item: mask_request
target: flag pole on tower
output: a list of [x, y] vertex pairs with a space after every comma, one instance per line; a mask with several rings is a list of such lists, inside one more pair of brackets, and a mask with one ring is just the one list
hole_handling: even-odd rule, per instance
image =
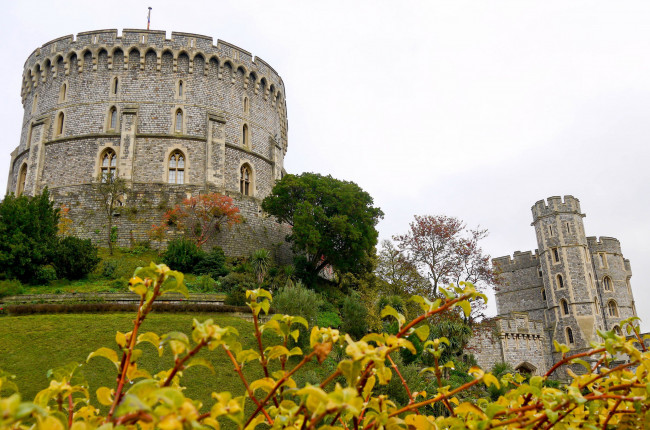
[[148, 7], [147, 29], [148, 31], [150, 28], [150, 18], [152, 7]]

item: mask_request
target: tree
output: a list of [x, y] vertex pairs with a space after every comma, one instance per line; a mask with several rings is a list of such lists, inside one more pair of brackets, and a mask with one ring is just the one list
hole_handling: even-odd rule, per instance
[[41, 194], [31, 197], [25, 195], [17, 196], [9, 193], [0, 204], [0, 271], [6, 278], [16, 278], [22, 281], [31, 281], [40, 267], [50, 262], [58, 241], [57, 235], [60, 210], [54, 206], [46, 187]]
[[429, 283], [426, 278], [419, 273], [416, 264], [408, 259], [400, 250], [396, 248], [392, 242], [388, 240], [383, 240], [377, 257], [377, 266], [375, 270], [376, 275], [381, 279], [386, 287], [384, 292], [388, 295], [400, 295], [421, 294], [428, 291]]
[[415, 215], [415, 222], [410, 223], [410, 230], [407, 234], [392, 237], [398, 242], [398, 249], [406, 254], [407, 258], [415, 264], [423, 275], [430, 281], [430, 294], [435, 296], [438, 292], [438, 286], [442, 284], [465, 282], [470, 282], [482, 287], [491, 286], [494, 282], [494, 274], [490, 262], [490, 256], [484, 254], [478, 242], [487, 236], [487, 230], [478, 228], [474, 229], [466, 229], [465, 223], [458, 218], [441, 215], [435, 216], [430, 215], [420, 216]]
[[232, 198], [216, 193], [209, 193], [184, 199], [183, 202], [164, 214], [162, 222], [158, 225], [154, 225], [151, 232], [154, 237], [163, 238], [168, 227], [173, 225], [182, 230], [200, 247], [221, 230], [224, 225], [231, 226], [242, 221], [242, 217], [239, 213], [239, 208], [233, 204]]
[[374, 207], [372, 197], [353, 182], [343, 181], [313, 173], [304, 173], [300, 175], [287, 175], [277, 182], [270, 195], [265, 198], [262, 204], [264, 211], [276, 217], [279, 222], [287, 223], [293, 227], [291, 234], [286, 239], [291, 242], [294, 252], [303, 254], [306, 259], [305, 270], [313, 276], [329, 265], [341, 272], [349, 272], [358, 273], [369, 270], [369, 258], [377, 243], [376, 223], [384, 217], [381, 209]]
[[97, 193], [97, 200], [106, 219], [107, 227], [107, 244], [109, 248], [109, 254], [113, 256], [113, 245], [116, 241], [117, 230], [114, 226], [114, 217], [116, 210], [124, 204], [124, 199], [129, 190], [128, 185], [124, 179], [116, 176], [112, 173], [103, 172], [98, 178], [95, 188]]

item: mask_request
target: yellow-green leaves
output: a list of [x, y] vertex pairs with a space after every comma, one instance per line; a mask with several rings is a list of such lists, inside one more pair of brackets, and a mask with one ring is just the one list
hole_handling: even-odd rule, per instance
[[383, 318], [390, 316], [394, 317], [397, 321], [399, 325], [400, 329], [403, 326], [406, 320], [404, 316], [395, 310], [392, 306], [388, 305], [381, 312], [380, 317]]
[[98, 357], [102, 357], [106, 358], [110, 361], [119, 369], [119, 362], [117, 354], [114, 350], [104, 347], [102, 347], [97, 350], [89, 354], [86, 361], [87, 363], [91, 358]]
[[101, 404], [105, 406], [108, 406], [112, 404], [114, 400], [113, 396], [114, 394], [114, 389], [110, 389], [106, 387], [101, 387], [96, 390], [96, 395], [99, 402]]

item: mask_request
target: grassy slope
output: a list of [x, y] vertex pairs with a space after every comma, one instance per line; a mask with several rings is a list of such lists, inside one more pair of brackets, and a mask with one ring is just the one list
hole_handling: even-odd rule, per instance
[[[16, 382], [24, 399], [32, 399], [37, 392], [49, 384], [46, 375], [47, 370], [73, 361], [84, 363], [89, 353], [104, 345], [116, 349], [114, 338], [117, 330], [127, 332], [131, 330], [133, 314], [78, 314], [40, 315], [0, 318], [0, 368], [16, 376]], [[199, 356], [209, 359], [217, 372], [213, 375], [207, 368], [198, 366], [187, 369], [181, 381], [187, 387], [186, 396], [202, 400], [206, 404], [212, 404], [209, 399], [212, 392], [230, 391], [239, 395], [243, 392], [241, 383], [230, 362], [220, 349], [212, 351], [202, 351]], [[254, 348], [254, 340], [251, 323], [238, 318], [194, 313], [190, 314], [150, 314], [139, 333], [151, 331], [161, 334], [171, 331], [190, 333], [193, 317], [202, 320], [213, 318], [217, 324], [238, 328], [244, 348]], [[96, 389], [101, 386], [114, 387], [116, 370], [113, 364], [102, 358], [94, 358], [84, 368], [84, 373], [91, 389], [91, 395], [94, 402]], [[146, 343], [138, 346], [145, 351], [138, 364], [153, 374], [172, 365], [172, 358], [168, 350], [160, 360], [152, 345]], [[244, 372], [253, 379], [263, 376], [259, 365], [250, 362]]]

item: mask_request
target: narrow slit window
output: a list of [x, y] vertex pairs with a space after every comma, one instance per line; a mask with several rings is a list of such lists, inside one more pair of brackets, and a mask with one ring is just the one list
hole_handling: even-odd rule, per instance
[[17, 197], [18, 196], [22, 195], [25, 189], [26, 178], [27, 172], [27, 165], [23, 164], [19, 172], [16, 193]]
[[567, 301], [563, 299], [561, 302], [562, 306], [562, 309], [563, 315], [569, 315], [569, 308], [568, 303]]
[[567, 341], [569, 344], [573, 344], [574, 343], [574, 339], [573, 335], [572, 330], [571, 328], [567, 328], [566, 331], [567, 337]]
[[60, 103], [65, 101], [66, 100], [67, 90], [67, 84], [64, 83], [60, 89], [59, 100]]
[[562, 275], [558, 274], [557, 277], [557, 285], [560, 289], [564, 288], [564, 284]]
[[250, 195], [250, 191], [251, 173], [250, 168], [246, 165], [242, 165], [240, 173], [240, 192], [244, 195]]
[[549, 225], [548, 228], [549, 232], [549, 236], [551, 236], [552, 238], [553, 234], [553, 230], [551, 225]]
[[542, 289], [542, 300], [545, 301], [547, 300], [546, 295], [545, 289]]
[[115, 107], [112, 107], [110, 111], [109, 118], [109, 127], [111, 130], [115, 130], [117, 125], [117, 111]]
[[114, 80], [113, 84], [113, 88], [112, 88], [114, 96], [115, 95], [117, 95], [119, 87], [119, 79], [116, 77]]
[[179, 97], [183, 97], [183, 81], [181, 80], [178, 85], [178, 93]]
[[558, 248], [554, 248], [552, 249], [554, 262], [556, 262], [556, 263], [560, 261], [559, 255], [559, 251]]
[[57, 136], [61, 136], [63, 134], [63, 130], [64, 126], [65, 116], [63, 112], [60, 112], [57, 119], [56, 134]]
[[175, 131], [178, 132], [182, 132], [183, 118], [183, 113], [181, 109], [176, 110], [175, 121]]
[[248, 97], [245, 97], [243, 103], [243, 107], [244, 113], [248, 113], [249, 111], [249, 101]]
[[248, 125], [246, 124], [244, 124], [242, 128], [242, 145], [245, 147], [249, 147], [249, 132]]

